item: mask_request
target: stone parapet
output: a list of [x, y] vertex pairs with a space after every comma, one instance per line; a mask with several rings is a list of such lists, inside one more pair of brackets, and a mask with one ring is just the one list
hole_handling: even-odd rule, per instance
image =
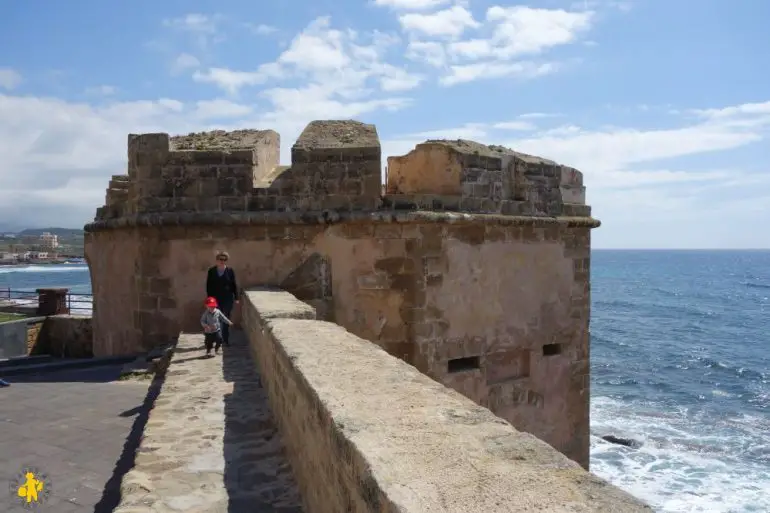
[[247, 291], [244, 300], [244, 325], [301, 494], [305, 511], [315, 513], [359, 512], [363, 513], [486, 512], [650, 512], [651, 508], [586, 471], [542, 441], [529, 434], [517, 431], [507, 422], [458, 393], [438, 383], [373, 344], [354, 335], [337, 325], [312, 319], [312, 309], [282, 290], [258, 289]]

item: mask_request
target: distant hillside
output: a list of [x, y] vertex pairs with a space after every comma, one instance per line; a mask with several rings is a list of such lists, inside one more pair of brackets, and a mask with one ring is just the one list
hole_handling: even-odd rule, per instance
[[61, 228], [51, 227], [49, 228], [30, 228], [22, 230], [16, 233], [19, 236], [38, 236], [45, 232], [47, 232], [58, 236], [62, 238], [74, 238], [83, 237], [84, 233], [85, 232], [81, 229]]

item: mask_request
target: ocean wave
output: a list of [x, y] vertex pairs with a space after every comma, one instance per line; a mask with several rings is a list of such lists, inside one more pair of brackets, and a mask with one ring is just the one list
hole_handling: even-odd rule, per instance
[[[744, 415], [716, 420], [703, 413], [680, 407], [669, 407], [650, 401], [631, 403], [607, 397], [593, 397], [592, 406], [591, 468], [593, 472], [646, 501], [659, 511], [669, 513], [726, 513], [750, 511], [770, 511], [770, 469], [767, 464], [770, 451], [770, 438], [766, 419]], [[607, 434], [630, 438], [642, 442], [641, 448], [633, 449], [604, 441], [601, 437]]]
[[679, 322], [686, 322], [686, 318], [698, 320], [713, 318], [720, 315], [719, 310], [725, 305], [718, 305], [710, 306], [708, 302], [700, 302], [680, 298], [682, 302], [669, 302], [652, 298], [638, 299], [593, 300], [592, 309], [599, 318], [620, 314], [624, 315], [633, 314], [635, 318], [642, 319], [648, 322], [652, 320], [675, 320]]
[[711, 369], [728, 374], [733, 377], [741, 378], [753, 381], [760, 381], [767, 378], [768, 374], [740, 365], [733, 365], [708, 356], [695, 356], [687, 361], [691, 363], [698, 363], [704, 369]]
[[88, 271], [88, 266], [80, 264], [57, 264], [55, 265], [29, 265], [21, 267], [9, 266], [4, 266], [0, 267], [0, 274], [21, 273], [46, 273], [77, 272]]
[[770, 284], [758, 283], [748, 282], [744, 282], [741, 284], [749, 288], [768, 289], [770, 289]]

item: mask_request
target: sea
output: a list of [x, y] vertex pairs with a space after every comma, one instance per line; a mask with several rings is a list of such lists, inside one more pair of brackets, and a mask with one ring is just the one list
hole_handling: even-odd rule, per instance
[[[591, 471], [649, 503], [659, 512], [692, 512], [715, 513], [770, 512], [770, 251], [734, 251], [594, 250], [591, 263], [592, 296]], [[49, 286], [69, 287], [74, 294], [90, 294], [88, 267], [83, 265], [0, 267], [0, 296], [3, 289], [26, 290]], [[641, 445], [635, 448], [605, 442], [605, 434], [631, 439]]]

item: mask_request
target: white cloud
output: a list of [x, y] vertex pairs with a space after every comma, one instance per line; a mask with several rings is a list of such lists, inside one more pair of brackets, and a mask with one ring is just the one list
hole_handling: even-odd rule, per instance
[[190, 13], [178, 18], [167, 19], [163, 22], [165, 26], [173, 28], [196, 33], [213, 35], [217, 31], [216, 27], [217, 23], [215, 17], [210, 16], [198, 13]]
[[251, 27], [254, 33], [260, 35], [269, 35], [274, 33], [278, 31], [277, 28], [270, 25], [263, 24], [259, 24]]
[[459, 37], [466, 29], [479, 27], [480, 23], [476, 21], [468, 10], [461, 6], [456, 5], [449, 8], [429, 14], [413, 13], [405, 14], [399, 17], [399, 21], [403, 29], [406, 31], [433, 37]]
[[493, 52], [492, 41], [485, 39], [471, 39], [473, 40], [457, 41], [452, 42], [447, 45], [447, 50], [449, 54], [455, 57], [474, 60], [490, 56]]
[[419, 141], [430, 139], [447, 139], [451, 140], [458, 139], [481, 140], [487, 137], [488, 133], [488, 127], [483, 123], [467, 123], [459, 128], [434, 130], [419, 132], [403, 136], [406, 139], [413, 139]]
[[442, 67], [446, 61], [446, 53], [443, 44], [439, 42], [425, 41], [410, 41], [407, 47], [406, 56], [409, 60], [420, 61], [435, 67]]
[[537, 63], [525, 61], [508, 63], [491, 61], [472, 64], [450, 66], [448, 74], [440, 78], [440, 85], [450, 86], [482, 79], [493, 79], [509, 76], [524, 79], [529, 79], [553, 73], [558, 70], [558, 65], [554, 63]]
[[[241, 71], [219, 68], [196, 72], [193, 76], [195, 81], [213, 83], [232, 96], [247, 87], [273, 85], [260, 91], [259, 96], [268, 101], [273, 110], [261, 117], [263, 121], [286, 127], [290, 133], [301, 128], [312, 116], [327, 117], [331, 112], [350, 117], [377, 110], [402, 108], [409, 103], [409, 99], [390, 95], [415, 88], [425, 80], [423, 76], [385, 61], [385, 54], [399, 40], [394, 36], [378, 32], [363, 35], [350, 30], [340, 30], [332, 27], [330, 17], [321, 17], [312, 22], [292, 40], [286, 49], [272, 62], [263, 64], [253, 71]], [[284, 85], [297, 79], [306, 85], [300, 87]]]
[[177, 18], [163, 20], [163, 25], [171, 29], [190, 36], [198, 47], [200, 51], [208, 51], [212, 45], [221, 41], [225, 38], [220, 29], [223, 17], [217, 14], [209, 15], [198, 13], [190, 13]]
[[[528, 131], [533, 130], [536, 128], [534, 124], [530, 122], [518, 120], [516, 121], [500, 122], [493, 124], [493, 128], [498, 130], [521, 131]], [[524, 116], [519, 116], [519, 118], [524, 118]]]
[[7, 90], [11, 90], [17, 87], [22, 81], [22, 77], [19, 73], [12, 69], [8, 68], [0, 68], [0, 87]]
[[193, 117], [203, 120], [235, 118], [241, 118], [250, 114], [253, 112], [253, 106], [241, 104], [223, 99], [216, 99], [214, 100], [197, 101]]
[[491, 38], [494, 53], [500, 58], [510, 58], [525, 54], [536, 54], [552, 47], [571, 43], [575, 41], [580, 34], [588, 30], [591, 26], [593, 15], [592, 11], [578, 12], [570, 12], [559, 9], [538, 9], [520, 6], [505, 8], [497, 6], [488, 9], [486, 19], [496, 25]]
[[90, 95], [107, 96], [111, 96], [117, 92], [117, 88], [113, 86], [107, 85], [103, 85], [96, 87], [91, 87], [87, 88], [85, 92]]
[[257, 71], [249, 72], [232, 70], [225, 68], [210, 68], [205, 71], [196, 70], [192, 77], [194, 81], [204, 83], [211, 83], [231, 94], [235, 94], [244, 87], [264, 84], [271, 78], [277, 78], [281, 76], [281, 70], [275, 65], [263, 65]]
[[406, 70], [388, 65], [386, 66], [393, 72], [389, 73], [385, 72], [380, 78], [380, 86], [382, 90], [386, 92], [405, 91], [413, 89], [420, 85], [424, 80], [423, 76], [408, 73]]
[[[554, 47], [576, 43], [581, 35], [590, 30], [595, 16], [592, 11], [566, 11], [562, 9], [548, 9], [519, 6], [509, 7], [493, 6], [486, 10], [485, 25], [476, 21], [471, 12], [461, 6], [455, 6], [432, 13], [408, 13], [399, 17], [402, 29], [412, 37], [405, 54], [408, 59], [442, 69], [448, 67], [447, 73], [439, 80], [442, 85], [449, 86], [483, 79], [513, 76], [520, 78], [533, 78], [554, 72], [562, 68], [561, 63], [549, 61], [535, 62], [532, 58], [543, 54]], [[476, 32], [476, 36], [463, 39], [459, 38], [470, 29]], [[518, 60], [530, 56], [526, 61]]]
[[619, 129], [597, 131], [585, 130], [572, 126], [564, 127], [560, 132], [550, 132], [528, 139], [509, 141], [519, 150], [569, 163], [573, 166], [595, 172], [601, 172], [625, 168], [632, 164], [655, 161], [688, 155], [712, 152], [736, 148], [762, 139], [763, 135], [759, 131], [739, 129], [728, 124], [701, 123], [680, 128], [651, 130]]
[[531, 113], [527, 113], [517, 116], [522, 119], [541, 119], [545, 118], [558, 117], [559, 114], [548, 113], [536, 112]]
[[190, 54], [186, 53], [180, 53], [174, 60], [172, 64], [172, 73], [177, 74], [181, 73], [190, 69], [196, 68], [200, 66], [200, 61], [194, 56]]
[[393, 141], [388, 142], [390, 149], [388, 155], [398, 155], [408, 152], [418, 143], [428, 139], [460, 139], [475, 140], [479, 142], [486, 142], [494, 133], [511, 132], [525, 132], [537, 130], [537, 126], [533, 123], [522, 120], [520, 115], [517, 119], [492, 123], [470, 122], [458, 127], [423, 131], [399, 136], [398, 143], [394, 145]]
[[279, 63], [295, 66], [306, 69], [317, 69], [324, 70], [341, 68], [350, 64], [350, 57], [343, 47], [348, 34], [330, 28], [330, 20], [327, 16], [316, 20], [293, 40], [290, 46], [279, 58]]
[[381, 7], [388, 7], [399, 10], [426, 10], [445, 5], [452, 0], [374, 0], [374, 4]]
[[737, 106], [718, 109], [704, 109], [692, 111], [697, 115], [704, 118], [722, 120], [742, 116], [760, 116], [759, 120], [770, 116], [770, 101], [761, 103], [749, 103]]

